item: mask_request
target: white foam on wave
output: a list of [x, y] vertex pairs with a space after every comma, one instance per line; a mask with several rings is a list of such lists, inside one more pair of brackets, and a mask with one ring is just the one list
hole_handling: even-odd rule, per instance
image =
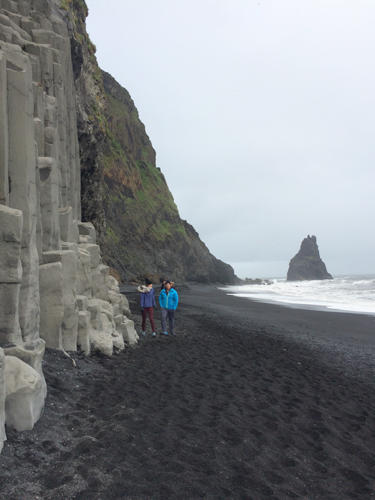
[[375, 276], [343, 276], [328, 280], [322, 280], [291, 282], [284, 279], [272, 279], [272, 284], [230, 286], [225, 288], [226, 292], [232, 295], [253, 299], [266, 302], [274, 302], [289, 306], [315, 308], [325, 308], [331, 310], [339, 310], [349, 312], [363, 313], [375, 315]]

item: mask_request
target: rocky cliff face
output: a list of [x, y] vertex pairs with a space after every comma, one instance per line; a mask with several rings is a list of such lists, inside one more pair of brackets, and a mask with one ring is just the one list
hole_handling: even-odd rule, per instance
[[[90, 222], [81, 222], [81, 171], [78, 131], [83, 135], [83, 126], [77, 129], [80, 101], [77, 108], [75, 88], [77, 80], [71, 56], [72, 50], [66, 19], [67, 15], [58, 0], [0, 0], [0, 298], [2, 306], [0, 313], [0, 451], [5, 439], [5, 424], [18, 430], [31, 429], [41, 414], [46, 394], [46, 386], [42, 370], [42, 362], [45, 346], [56, 349], [74, 351], [79, 347], [88, 355], [93, 348], [109, 355], [137, 341], [137, 336], [130, 318], [127, 300], [119, 292], [118, 283], [109, 273], [109, 267], [103, 264], [94, 227]], [[83, 158], [84, 180], [88, 159], [88, 153]]]
[[302, 242], [299, 252], [291, 259], [289, 266], [287, 277], [287, 281], [311, 280], [332, 279], [332, 275], [328, 273], [325, 265], [320, 256], [316, 238], [317, 237], [308, 235]]
[[233, 283], [234, 273], [231, 267], [212, 256], [191, 225], [180, 219], [178, 211], [163, 175], [155, 162], [155, 152], [142, 124], [130, 95], [107, 73], [103, 72], [103, 79], [106, 101], [105, 111], [108, 127], [103, 158], [105, 194], [104, 203], [104, 211], [106, 215], [106, 232], [103, 243], [104, 253], [109, 264], [122, 272], [123, 276], [129, 277], [150, 274], [156, 276], [170, 276], [176, 279], [187, 279], [206, 282]]
[[181, 219], [162, 172], [156, 167], [155, 152], [130, 95], [107, 73], [101, 71], [96, 63], [94, 48], [87, 35], [84, 21], [87, 14], [86, 4], [82, 0], [66, 1], [65, 5], [71, 40], [74, 75], [78, 101], [78, 128], [81, 162], [82, 202], [82, 218], [93, 222], [97, 230], [106, 263], [120, 272], [124, 280], [146, 276], [168, 276], [174, 279], [208, 282], [233, 283], [236, 279], [232, 267], [212, 256], [191, 225]]

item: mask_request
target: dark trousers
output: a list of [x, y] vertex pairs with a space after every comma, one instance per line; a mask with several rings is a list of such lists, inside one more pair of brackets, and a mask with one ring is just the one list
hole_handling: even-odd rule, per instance
[[150, 324], [151, 324], [152, 332], [155, 332], [154, 314], [154, 310], [153, 307], [147, 307], [142, 309], [142, 331], [145, 331], [146, 327], [146, 324], [147, 316], [149, 316]]
[[174, 331], [175, 317], [174, 319], [175, 310], [167, 309], [162, 308], [161, 312], [162, 316], [161, 318], [162, 326], [162, 331], [165, 332], [167, 331], [167, 318], [169, 321], [169, 330], [170, 334], [174, 335]]

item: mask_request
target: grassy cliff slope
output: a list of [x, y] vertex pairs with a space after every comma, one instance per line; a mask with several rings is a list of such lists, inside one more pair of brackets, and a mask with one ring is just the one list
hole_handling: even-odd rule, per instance
[[192, 226], [180, 218], [176, 205], [162, 173], [155, 163], [155, 152], [129, 93], [109, 74], [101, 71], [97, 64], [94, 46], [87, 35], [85, 21], [88, 12], [84, 0], [63, 0], [62, 6], [65, 10], [71, 37], [73, 68], [77, 92], [79, 141], [81, 158], [82, 206], [82, 217], [95, 223], [106, 262], [118, 271], [124, 280], [151, 276], [155, 277], [166, 276], [174, 279], [207, 282], [233, 283], [236, 279], [232, 268], [212, 255]]

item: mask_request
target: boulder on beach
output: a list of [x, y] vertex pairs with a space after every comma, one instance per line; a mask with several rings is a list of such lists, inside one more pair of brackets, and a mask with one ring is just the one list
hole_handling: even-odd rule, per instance
[[326, 266], [320, 257], [319, 250], [317, 243], [316, 236], [312, 235], [312, 236], [309, 235], [303, 239], [299, 252], [291, 259], [287, 275], [287, 281], [315, 280], [332, 279], [332, 275], [327, 271]]
[[31, 430], [43, 411], [46, 394], [46, 388], [43, 377], [33, 368], [17, 357], [8, 355], [10, 356], [5, 356], [4, 372], [5, 378], [5, 422], [8, 427], [12, 427], [18, 431]]

